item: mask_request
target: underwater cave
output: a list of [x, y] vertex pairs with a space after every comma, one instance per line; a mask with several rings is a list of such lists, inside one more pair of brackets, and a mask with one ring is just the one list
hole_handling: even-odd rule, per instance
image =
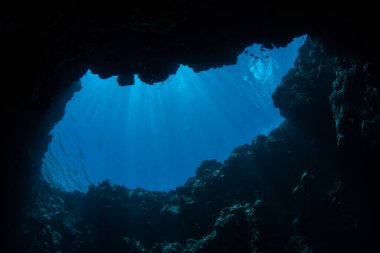
[[375, 8], [360, 9], [306, 8], [302, 11], [290, 8], [253, 7], [250, 1], [148, 1], [112, 2], [100, 4], [81, 1], [43, 5], [18, 6], [4, 4], [0, 11], [0, 53], [2, 61], [2, 77], [12, 77], [3, 86], [1, 103], [2, 125], [0, 191], [2, 195], [1, 252], [48, 252], [74, 253], [89, 252], [177, 253], [356, 252], [376, 251], [378, 234], [380, 146], [379, 39], [376, 35], [377, 27]]
[[140, 187], [149, 190], [167, 191], [183, 184], [192, 176], [202, 161], [215, 159], [222, 162], [226, 159], [235, 147], [251, 142], [256, 135], [268, 133], [283, 121], [278, 110], [274, 108], [271, 96], [281, 79], [293, 65], [299, 48], [306, 38], [301, 36], [284, 48], [265, 50], [258, 45], [249, 46], [238, 58], [237, 64], [207, 71], [195, 73], [188, 67], [180, 66], [176, 73], [163, 82], [148, 86], [136, 77], [134, 85], [122, 87], [117, 84], [116, 77], [103, 80], [89, 72], [81, 79], [82, 87], [67, 104], [64, 117], [52, 130], [52, 141], [43, 159], [42, 174], [45, 179], [54, 186], [69, 191], [77, 190], [86, 191], [88, 186], [105, 180], [132, 188]]

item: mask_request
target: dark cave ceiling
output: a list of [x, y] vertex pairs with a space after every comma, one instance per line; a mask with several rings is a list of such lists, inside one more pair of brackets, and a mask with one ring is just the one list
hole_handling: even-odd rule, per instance
[[170, 74], [175, 73], [180, 63], [186, 65], [197, 71], [235, 63], [237, 56], [247, 46], [253, 43], [261, 43], [267, 47], [276, 46], [284, 46], [297, 36], [307, 34], [324, 42], [329, 50], [346, 55], [359, 55], [369, 61], [374, 61], [380, 52], [378, 48], [376, 7], [366, 6], [366, 10], [357, 7], [348, 9], [307, 8], [302, 10], [289, 6], [285, 8], [269, 6], [253, 7], [255, 3], [251, 1], [156, 1], [152, 0], [138, 1], [126, 1], [121, 4], [114, 1], [107, 1], [100, 4], [90, 1], [61, 1], [45, 3], [33, 2], [26, 4], [13, 1], [1, 2], [0, 15], [0, 44], [2, 87], [0, 106], [3, 120], [0, 129], [2, 134], [1, 153], [0, 191], [5, 205], [4, 216], [9, 218], [1, 227], [1, 233], [11, 231], [31, 186], [31, 179], [38, 174], [40, 159], [45, 151], [49, 142], [48, 133], [56, 122], [62, 118], [65, 103], [70, 99], [77, 86], [71, 84], [76, 81], [89, 69], [103, 78], [116, 75], [121, 85], [131, 84], [133, 74], [138, 74], [142, 81], [149, 83], [165, 80]]
[[[12, 6], [2, 9], [1, 29], [3, 62], [7, 62], [3, 73], [14, 76], [12, 88], [2, 101], [5, 105], [28, 101], [41, 108], [49, 107], [52, 92], [80, 78], [88, 68], [103, 78], [117, 75], [120, 85], [132, 84], [134, 74], [138, 74], [140, 79], [148, 84], [164, 80], [171, 74], [175, 73], [180, 63], [186, 65], [197, 71], [235, 63], [238, 55], [247, 46], [253, 43], [262, 43], [267, 47], [284, 46], [294, 37], [304, 34], [321, 37], [342, 49], [353, 48], [352, 44], [363, 48], [375, 42], [363, 39], [373, 16], [369, 15], [364, 19], [347, 10], [315, 9], [300, 10], [291, 8], [256, 7], [249, 1], [155, 1], [131, 1], [121, 4], [113, 1], [99, 4], [88, 1], [56, 1], [47, 5], [34, 3], [30, 6]], [[22, 84], [18, 73], [21, 69], [29, 79], [28, 84]]]

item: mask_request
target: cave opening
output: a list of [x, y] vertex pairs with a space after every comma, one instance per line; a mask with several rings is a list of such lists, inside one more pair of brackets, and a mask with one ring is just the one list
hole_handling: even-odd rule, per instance
[[149, 190], [167, 191], [181, 185], [194, 174], [196, 169], [203, 160], [215, 159], [221, 161], [227, 158], [236, 146], [251, 142], [256, 135], [267, 133], [279, 125], [283, 120], [278, 111], [273, 105], [271, 95], [283, 77], [293, 65], [298, 53], [298, 48], [304, 43], [306, 36], [294, 39], [286, 48], [268, 49], [256, 44], [245, 49], [234, 65], [196, 73], [191, 68], [181, 65], [176, 74], [169, 77], [166, 81], [152, 85], [145, 84], [135, 75], [135, 85], [122, 87], [117, 84], [116, 77], [101, 79], [89, 70], [81, 80], [81, 88], [67, 104], [64, 117], [51, 131], [52, 140], [43, 158], [42, 169], [42, 177], [53, 186], [68, 191], [86, 191], [88, 186], [105, 180], [131, 188], [140, 187]]

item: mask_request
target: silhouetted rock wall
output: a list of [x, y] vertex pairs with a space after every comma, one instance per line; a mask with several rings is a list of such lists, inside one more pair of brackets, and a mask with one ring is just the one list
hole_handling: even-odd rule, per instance
[[[287, 76], [275, 96], [275, 102], [289, 121], [266, 137], [260, 136], [250, 145], [237, 149], [226, 164], [201, 165], [204, 176], [198, 175], [174, 193], [173, 205], [163, 200], [168, 206], [163, 209], [163, 220], [180, 230], [184, 227], [185, 234], [175, 233], [181, 245], [161, 243], [155, 251], [175, 252], [182, 248], [194, 250], [207, 247], [191, 239], [185, 246], [182, 239], [191, 236], [196, 240], [209, 234], [208, 242], [220, 237], [213, 234], [215, 223], [223, 208], [251, 209], [252, 203], [258, 203], [255, 208], [258, 224], [265, 224], [258, 229], [260, 235], [254, 244], [264, 251], [307, 251], [316, 248], [323, 250], [343, 245], [344, 240], [359, 247], [360, 240], [368, 242], [378, 221], [376, 217], [379, 140], [378, 72], [379, 41], [377, 35], [377, 8], [334, 9], [318, 8], [300, 10], [291, 6], [284, 8], [268, 6], [257, 7], [250, 1], [147, 1], [124, 1], [121, 8], [116, 1], [99, 4], [85, 1], [56, 1], [46, 4], [32, 2], [28, 5], [4, 2], [0, 9], [0, 43], [2, 90], [0, 102], [2, 121], [0, 125], [1, 149], [0, 193], [4, 204], [2, 210], [6, 219], [0, 225], [4, 248], [21, 246], [28, 251], [81, 251], [92, 239], [94, 248], [103, 241], [86, 234], [97, 228], [87, 229], [95, 220], [82, 221], [84, 214], [73, 210], [69, 203], [81, 210], [83, 202], [96, 206], [100, 198], [87, 196], [64, 194], [38, 183], [42, 155], [46, 151], [49, 140], [48, 132], [63, 116], [64, 106], [78, 87], [77, 81], [89, 69], [103, 77], [118, 75], [120, 85], [130, 84], [134, 73], [148, 83], [164, 79], [176, 70], [179, 64], [186, 64], [198, 71], [233, 63], [246, 46], [255, 42], [267, 45], [285, 46], [293, 37], [306, 34], [322, 42], [308, 45], [294, 71]], [[108, 235], [109, 242], [120, 242], [120, 249], [139, 252], [150, 243], [148, 239], [122, 239]], [[21, 217], [30, 237], [21, 244], [19, 234]], [[321, 229], [312, 229], [317, 225], [321, 226], [332, 221], [325, 237]], [[302, 202], [292, 199], [304, 189], [315, 193], [301, 195]], [[324, 220], [329, 212], [345, 217], [334, 223], [335, 214]], [[299, 231], [289, 232], [296, 224], [303, 224]], [[64, 216], [71, 220], [66, 227], [62, 225]], [[303, 213], [302, 218], [294, 219], [295, 211]], [[335, 198], [335, 211], [327, 205]], [[172, 238], [168, 230], [161, 238]], [[332, 196], [321, 193], [329, 188]], [[313, 198], [319, 199], [315, 208]], [[288, 190], [297, 187], [294, 194]], [[97, 186], [98, 192], [106, 187]]]
[[318, 40], [308, 39], [303, 47], [293, 69], [284, 77], [281, 84], [273, 95], [274, 102], [279, 108], [286, 121], [267, 136], [257, 136], [250, 145], [244, 145], [236, 148], [224, 163], [213, 160], [203, 162], [192, 177], [182, 186], [167, 193], [146, 191], [142, 189], [132, 190], [106, 182], [90, 187], [87, 193], [67, 193], [52, 189], [43, 183], [37, 190], [36, 198], [24, 220], [23, 246], [27, 252], [110, 252], [323, 252], [355, 252], [369, 250], [376, 245], [376, 237], [378, 193], [378, 177], [374, 171], [380, 164], [378, 155], [379, 112], [379, 100], [376, 64], [354, 56], [341, 56], [327, 50], [327, 46]]

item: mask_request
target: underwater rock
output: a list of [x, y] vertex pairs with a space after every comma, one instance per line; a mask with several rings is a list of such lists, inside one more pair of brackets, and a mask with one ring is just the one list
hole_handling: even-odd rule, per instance
[[128, 85], [133, 85], [135, 81], [134, 82], [134, 77], [131, 73], [130, 75], [120, 75], [117, 77], [117, 81], [119, 85], [123, 86]]
[[[342, 63], [336, 70], [336, 77], [332, 84], [333, 90], [330, 97], [330, 101], [332, 106], [337, 134], [337, 147], [342, 148], [356, 147], [360, 144], [363, 149], [368, 149], [369, 152], [379, 148], [379, 137], [380, 121], [379, 117], [380, 111], [380, 96], [377, 85], [379, 81], [376, 76], [370, 74], [377, 68], [375, 64], [370, 62], [366, 62], [362, 59], [353, 57], [343, 59]], [[360, 87], [356, 83], [361, 83]]]
[[131, 239], [127, 237], [125, 238], [123, 238], [123, 240], [125, 243], [125, 249], [121, 252], [138, 253], [142, 253], [147, 251], [142, 247], [141, 242]]
[[243, 205], [237, 204], [233, 206], [225, 208], [222, 210], [220, 215], [215, 222], [213, 231], [199, 240], [189, 242], [184, 252], [190, 253], [191, 252], [197, 253], [206, 252], [253, 252], [254, 246], [258, 236], [258, 232], [254, 228], [255, 218], [254, 216], [255, 212], [252, 204], [247, 203]]
[[[2, 76], [9, 80], [3, 88], [1, 103], [2, 125], [0, 190], [3, 202], [7, 203], [3, 209], [5, 219], [0, 228], [5, 242], [9, 246], [19, 245], [19, 224], [32, 197], [32, 188], [38, 186], [40, 162], [49, 142], [49, 131], [62, 117], [65, 104], [75, 91], [73, 84], [89, 69], [102, 76], [140, 74], [143, 79], [151, 82], [164, 79], [170, 74], [175, 72], [180, 62], [198, 71], [234, 63], [237, 55], [253, 42], [262, 43], [268, 47], [284, 47], [293, 37], [309, 33], [313, 38], [320, 36], [322, 41], [341, 54], [358, 54], [377, 62], [379, 39], [377, 35], [378, 21], [377, 9], [365, 4], [365, 8], [305, 8], [300, 10], [290, 5], [286, 8], [260, 7], [249, 2], [221, 1], [153, 1], [124, 1], [120, 6], [114, 1], [98, 4], [94, 2], [85, 5], [82, 1], [67, 5], [62, 2], [45, 4], [33, 2], [25, 6], [6, 2], [2, 5], [0, 17], [1, 46], [2, 66]], [[350, 158], [345, 167], [352, 171], [359, 171], [360, 160], [364, 161], [363, 168], [368, 168], [360, 180], [373, 179], [378, 161], [372, 157], [378, 152], [376, 138], [372, 141], [372, 133], [377, 132], [377, 123], [371, 115], [353, 120], [360, 126], [349, 126], [353, 117], [346, 114], [339, 122], [339, 132], [343, 134], [340, 143], [344, 143], [341, 156]], [[363, 147], [376, 147], [364, 150], [355, 161], [356, 148], [348, 144], [360, 140]], [[357, 129], [365, 138], [350, 138], [351, 133]], [[375, 83], [367, 86], [370, 94], [373, 86], [379, 86]], [[343, 113], [351, 103], [346, 100]], [[375, 69], [370, 72], [376, 76], [379, 71]], [[368, 193], [376, 188], [362, 190]], [[369, 193], [368, 201], [375, 198]], [[348, 153], [343, 150], [352, 149]]]
[[308, 39], [302, 48], [298, 59], [272, 97], [286, 121], [267, 135], [259, 135], [249, 144], [237, 147], [223, 164], [214, 160], [204, 161], [185, 184], [169, 192], [154, 192], [115, 185], [108, 181], [92, 185], [85, 194], [61, 192], [41, 183], [23, 222], [22, 244], [26, 252], [176, 252], [356, 252], [373, 248], [376, 236], [378, 193], [378, 177], [375, 172], [379, 166], [378, 125], [379, 115], [376, 68], [354, 57], [344, 57], [331, 53], [321, 41]]
[[318, 41], [313, 41], [309, 38], [304, 47], [299, 48], [300, 57], [295, 62], [294, 66], [284, 78], [272, 96], [274, 102], [274, 106], [279, 108], [281, 115], [291, 122], [299, 129], [312, 137], [325, 142], [330, 140], [332, 135], [335, 136], [335, 132], [332, 118], [331, 107], [329, 100], [329, 96], [332, 91], [331, 82], [334, 77], [334, 70], [337, 64], [337, 58], [325, 56], [325, 49]]
[[162, 252], [163, 253], [179, 253], [183, 251], [183, 250], [182, 246], [178, 243], [169, 243], [171, 244], [167, 244], [163, 247]]
[[[41, 183], [41, 184], [35, 196], [33, 208], [29, 212], [24, 218], [23, 223], [23, 239], [29, 243], [21, 244], [22, 248], [21, 249], [26, 252], [76, 252], [80, 251], [86, 232], [80, 225], [81, 221], [76, 209], [76, 208], [67, 203], [75, 197], [75, 202], [79, 202], [83, 198], [83, 194], [79, 193], [81, 195], [77, 197], [73, 196], [77, 193], [69, 194], [67, 194], [59, 190], [52, 189], [47, 183]], [[74, 244], [71, 242], [77, 242]]]

